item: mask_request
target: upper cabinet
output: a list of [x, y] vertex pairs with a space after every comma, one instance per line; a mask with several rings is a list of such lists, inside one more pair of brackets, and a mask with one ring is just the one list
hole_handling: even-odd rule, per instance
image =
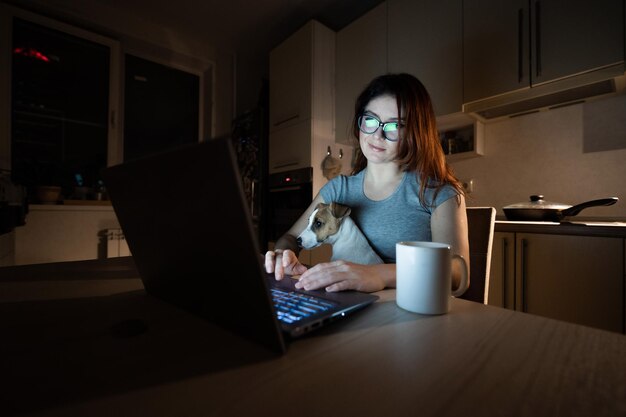
[[410, 0], [389, 0], [379, 5], [337, 33], [336, 40], [336, 77], [335, 140], [339, 143], [351, 143], [351, 128], [355, 99], [370, 80], [387, 72], [406, 72], [416, 76], [430, 93], [437, 117], [460, 112], [463, 104], [462, 89], [463, 82], [462, 63], [462, 0], [426, 0], [418, 2]]
[[354, 145], [351, 132], [355, 101], [358, 95], [372, 79], [387, 72], [387, 3], [383, 2], [379, 5], [340, 31], [336, 35], [336, 61], [335, 84], [336, 91], [335, 112], [335, 142], [342, 144]]
[[326, 156], [328, 147], [334, 144], [333, 121], [335, 50], [335, 32], [315, 20], [311, 20], [270, 52], [269, 163], [269, 172], [274, 173], [306, 167], [313, 167], [313, 196], [325, 182], [321, 169], [321, 163]]
[[462, 0], [388, 0], [388, 48], [389, 70], [393, 72], [405, 72], [415, 75], [424, 85], [430, 93], [437, 117], [462, 111], [463, 99], [462, 95], [463, 87], [463, 40], [462, 36], [463, 18], [462, 14], [463, 6]]
[[278, 129], [310, 118], [312, 93], [311, 89], [312, 75], [312, 47], [314, 31], [311, 23], [295, 33], [270, 52], [270, 71], [269, 75], [270, 89], [270, 115], [270, 131]]
[[624, 49], [624, 0], [599, 0], [592, 2], [584, 0], [512, 0], [504, 2], [500, 0], [473, 0], [463, 2], [463, 99], [465, 103], [521, 89], [526, 89], [557, 80], [598, 70], [609, 71], [609, 75], [623, 75]]

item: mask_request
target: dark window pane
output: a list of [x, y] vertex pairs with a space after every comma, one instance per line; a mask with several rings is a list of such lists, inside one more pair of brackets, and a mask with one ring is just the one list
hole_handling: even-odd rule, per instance
[[61, 185], [66, 197], [70, 195], [75, 185], [75, 174], [80, 174], [85, 181], [84, 185], [93, 186], [99, 178], [101, 170], [106, 166], [108, 129], [107, 122], [109, 95], [109, 47], [20, 19], [14, 19], [12, 49], [12, 176], [14, 181], [27, 186], [30, 193], [36, 185]]
[[169, 149], [184, 144], [198, 141], [199, 95], [199, 76], [130, 55], [125, 56], [125, 72], [124, 161]]

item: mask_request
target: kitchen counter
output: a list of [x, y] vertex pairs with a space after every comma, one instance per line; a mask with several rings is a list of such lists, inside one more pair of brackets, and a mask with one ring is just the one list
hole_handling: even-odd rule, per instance
[[29, 211], [102, 211], [114, 211], [110, 201], [106, 200], [67, 200], [59, 204], [29, 204]]
[[586, 220], [563, 222], [512, 221], [502, 220], [496, 220], [495, 227], [495, 232], [510, 232], [551, 234], [568, 235], [591, 236], [609, 237], [626, 238], [626, 222], [622, 221], [608, 221]]
[[[119, 222], [112, 206], [105, 201], [82, 200], [80, 205], [52, 204], [34, 204], [29, 206], [29, 211], [26, 217], [26, 225], [15, 228], [14, 261], [16, 265], [95, 259], [110, 256], [108, 249], [109, 243], [107, 231], [120, 229]], [[102, 204], [94, 205], [89, 202]]]

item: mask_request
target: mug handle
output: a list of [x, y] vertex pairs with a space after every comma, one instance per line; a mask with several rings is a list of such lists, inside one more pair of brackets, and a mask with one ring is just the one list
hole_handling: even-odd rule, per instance
[[463, 256], [456, 254], [452, 254], [452, 262], [456, 258], [460, 259], [463, 266], [462, 271], [461, 281], [459, 287], [454, 291], [452, 291], [452, 296], [457, 297], [464, 293], [468, 286], [468, 275], [469, 275], [467, 263]]

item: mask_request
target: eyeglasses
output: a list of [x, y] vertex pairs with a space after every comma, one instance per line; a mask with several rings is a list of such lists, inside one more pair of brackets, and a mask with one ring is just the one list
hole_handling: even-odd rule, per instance
[[381, 126], [383, 137], [387, 140], [394, 142], [399, 139], [399, 132], [403, 125], [400, 121], [392, 122], [388, 122], [384, 123], [375, 117], [367, 114], [359, 116], [358, 121], [358, 127], [363, 133], [370, 134], [374, 134]]

